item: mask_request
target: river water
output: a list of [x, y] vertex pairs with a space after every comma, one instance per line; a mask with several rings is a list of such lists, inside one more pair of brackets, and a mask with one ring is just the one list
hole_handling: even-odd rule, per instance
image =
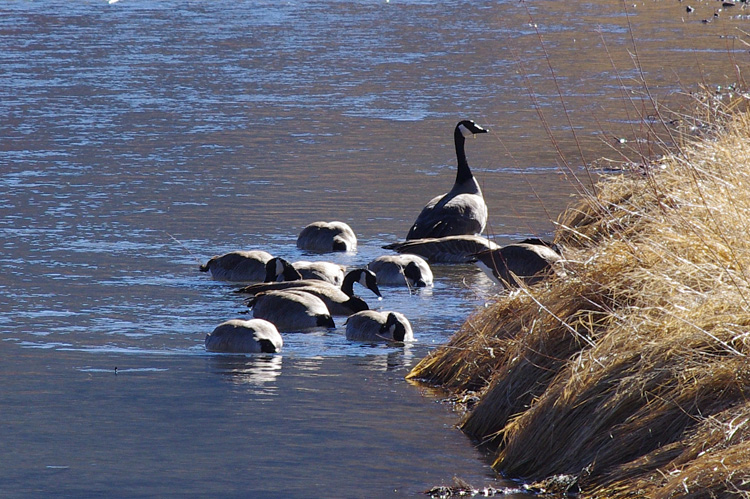
[[[435, 391], [403, 381], [409, 368], [452, 333], [497, 291], [479, 271], [470, 266], [435, 266], [435, 287], [416, 292], [386, 287], [381, 303], [367, 297], [371, 307], [400, 310], [410, 318], [418, 341], [405, 347], [363, 345], [345, 341], [341, 318], [335, 331], [287, 335], [280, 355], [239, 356], [206, 354], [203, 343], [207, 331], [246, 310], [233, 285], [214, 281], [196, 269], [212, 255], [239, 249], [263, 249], [288, 259], [328, 259], [356, 267], [385, 252], [380, 246], [402, 239], [424, 203], [452, 185], [455, 163], [451, 131], [458, 120], [469, 117], [493, 131], [467, 143], [468, 159], [483, 187], [490, 212], [489, 232], [501, 244], [524, 236], [551, 234], [557, 216], [590, 176], [580, 165], [604, 155], [617, 158], [645, 128], [636, 115], [651, 113], [639, 79], [644, 76], [653, 97], [673, 103], [700, 81], [717, 88], [733, 83], [749, 56], [737, 38], [748, 22], [739, 6], [713, 16], [716, 2], [698, 2], [690, 15], [682, 2], [354, 1], [29, 1], [9, 0], [0, 4], [0, 263], [0, 376], [1, 436], [0, 493], [5, 496], [148, 496], [349, 497], [415, 496], [456, 476], [476, 485], [513, 486], [496, 478], [484, 456], [455, 427], [458, 417]], [[293, 245], [301, 228], [317, 219], [349, 222], [359, 237], [360, 251], [351, 255], [306, 255]]]

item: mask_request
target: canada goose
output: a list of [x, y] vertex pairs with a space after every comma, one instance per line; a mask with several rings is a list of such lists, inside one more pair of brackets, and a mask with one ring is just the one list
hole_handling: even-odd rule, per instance
[[309, 293], [290, 290], [269, 291], [257, 294], [249, 301], [248, 306], [252, 308], [253, 317], [264, 319], [274, 324], [280, 332], [299, 331], [317, 327], [334, 328], [335, 324], [325, 303], [319, 298]]
[[335, 221], [333, 222], [315, 222], [310, 224], [303, 229], [299, 235], [297, 241], [297, 247], [304, 250], [319, 252], [343, 252], [356, 251], [357, 245], [357, 238], [350, 226], [343, 222]]
[[457, 173], [455, 182], [451, 190], [447, 193], [432, 199], [423, 209], [408, 233], [406, 240], [434, 237], [441, 237], [454, 235], [479, 234], [483, 231], [488, 217], [488, 213], [479, 184], [472, 174], [467, 161], [464, 148], [465, 139], [479, 133], [484, 133], [488, 131], [469, 120], [465, 120], [458, 123], [454, 131], [454, 138], [457, 161]]
[[327, 262], [314, 262], [302, 261], [291, 263], [280, 257], [274, 257], [266, 262], [264, 283], [275, 282], [292, 281], [303, 279], [317, 280], [340, 286], [342, 285], [344, 274], [344, 267], [338, 264]]
[[[365, 269], [355, 269], [347, 273], [340, 288], [325, 281], [309, 279], [253, 284], [240, 289], [235, 292], [255, 294], [273, 290], [294, 289], [311, 292], [322, 299], [328, 308], [331, 315], [348, 315], [369, 308], [364, 300], [354, 294], [354, 283], [358, 283], [372, 291], [377, 297], [382, 297], [377, 284], [376, 276], [372, 271]], [[318, 288], [312, 292], [310, 288]]]
[[302, 276], [303, 279], [315, 279], [328, 282], [336, 286], [341, 286], [344, 276], [345, 267], [336, 263], [321, 261], [296, 261], [291, 264]]
[[482, 251], [496, 249], [501, 247], [489, 239], [475, 235], [460, 235], [458, 236], [449, 236], [438, 238], [432, 238], [414, 239], [382, 246], [386, 249], [394, 250], [400, 253], [419, 255], [431, 263], [469, 263], [473, 261], [474, 255]]
[[[328, 287], [332, 286], [329, 282], [313, 279], [298, 279], [296, 280], [290, 280], [253, 284], [236, 290], [237, 293], [255, 294], [267, 291], [289, 289], [312, 286], [317, 285], [317, 286]], [[358, 283], [372, 291], [377, 297], [382, 297], [378, 287], [376, 275], [371, 271], [367, 269], [354, 269], [347, 273], [340, 288], [347, 296], [354, 296], [354, 284]]]
[[377, 277], [377, 283], [383, 285], [402, 285], [406, 284], [409, 287], [425, 287], [433, 284], [433, 275], [428, 263], [420, 256], [408, 254], [402, 255], [384, 255], [379, 257], [368, 263], [367, 268], [375, 273]]
[[303, 292], [311, 294], [321, 299], [326, 306], [331, 316], [348, 316], [359, 311], [369, 310], [369, 307], [363, 299], [357, 296], [350, 296], [345, 293], [339, 288], [332, 285], [327, 286], [315, 285], [310, 285], [312, 286], [288, 288], [296, 292]]
[[402, 314], [398, 312], [383, 312], [368, 310], [351, 315], [346, 322], [346, 339], [356, 341], [395, 341], [402, 342], [414, 340], [412, 328], [407, 318]]
[[488, 250], [476, 253], [474, 263], [481, 269], [497, 284], [507, 287], [520, 286], [520, 281], [528, 285], [535, 284], [554, 272], [553, 264], [563, 259], [561, 255], [557, 250], [557, 246], [538, 239], [528, 239], [521, 242], [512, 244], [493, 250]]
[[266, 274], [265, 265], [273, 256], [265, 251], [257, 250], [252, 251], [235, 251], [219, 256], [214, 256], [205, 264], [199, 267], [200, 271], [205, 272], [210, 271], [213, 278], [217, 280], [238, 282], [247, 281], [262, 281]]
[[214, 352], [237, 353], [276, 353], [280, 351], [283, 345], [283, 340], [276, 327], [272, 323], [262, 319], [241, 320], [233, 319], [220, 324], [210, 333], [205, 336], [205, 347], [207, 351]]
[[272, 282], [293, 281], [303, 279], [302, 274], [288, 261], [280, 257], [275, 257], [266, 262], [264, 283]]

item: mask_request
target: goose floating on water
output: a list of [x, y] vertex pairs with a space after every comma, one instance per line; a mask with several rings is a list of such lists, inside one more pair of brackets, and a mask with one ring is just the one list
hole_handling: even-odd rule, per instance
[[302, 331], [320, 327], [329, 328], [334, 328], [335, 324], [325, 303], [318, 297], [306, 292], [289, 289], [288, 290], [270, 291], [257, 294], [249, 301], [248, 306], [252, 308], [253, 317], [267, 320], [275, 325], [280, 332]]
[[410, 254], [402, 255], [385, 255], [378, 257], [369, 263], [366, 267], [377, 275], [377, 283], [383, 285], [406, 285], [411, 288], [416, 287], [424, 287], [433, 285], [433, 274], [428, 263], [424, 259], [419, 256]]
[[342, 286], [344, 275], [344, 266], [330, 262], [316, 262], [300, 261], [292, 263], [280, 257], [275, 257], [266, 262], [264, 283], [287, 281], [293, 281], [302, 279], [315, 280], [332, 284], [336, 286]]
[[465, 120], [458, 123], [454, 131], [454, 138], [457, 161], [457, 170], [456, 179], [452, 189], [447, 193], [433, 198], [423, 209], [408, 233], [406, 240], [426, 238], [432, 238], [456, 235], [465, 235], [480, 234], [484, 230], [488, 216], [487, 208], [479, 184], [471, 172], [464, 150], [465, 139], [489, 131], [469, 120]]
[[534, 238], [515, 243], [496, 249], [479, 252], [474, 257], [474, 263], [480, 268], [496, 283], [507, 288], [520, 286], [521, 282], [527, 285], [532, 285], [554, 273], [553, 265], [562, 260], [562, 256], [557, 246], [551, 243]]
[[496, 249], [501, 247], [485, 237], [474, 235], [460, 235], [458, 236], [449, 236], [438, 238], [432, 238], [414, 239], [382, 246], [383, 248], [393, 250], [399, 253], [419, 255], [430, 263], [472, 263], [474, 255], [483, 251]]
[[414, 340], [412, 328], [410, 323], [404, 315], [398, 312], [383, 312], [368, 310], [351, 315], [346, 322], [346, 339], [354, 341], [362, 341], [371, 342], [390, 341], [405, 342]]
[[266, 263], [273, 258], [270, 253], [260, 250], [254, 250], [250, 251], [236, 251], [213, 257], [205, 264], [200, 266], [200, 271], [205, 272], [210, 272], [213, 279], [225, 281], [241, 282], [252, 281], [263, 281], [266, 274]]
[[357, 239], [355, 234], [349, 225], [343, 222], [335, 221], [331, 222], [315, 222], [310, 224], [303, 229], [299, 235], [297, 241], [297, 247], [300, 249], [317, 252], [347, 252], [356, 251], [357, 247]]
[[349, 315], [356, 312], [369, 309], [367, 303], [361, 298], [354, 294], [354, 284], [358, 283], [372, 291], [377, 297], [382, 297], [376, 281], [376, 276], [373, 272], [366, 269], [355, 269], [347, 273], [340, 288], [324, 281], [308, 279], [262, 283], [252, 285], [236, 290], [240, 293], [257, 294], [268, 291], [289, 289], [309, 292], [319, 297], [326, 305], [331, 315]]
[[205, 337], [205, 347], [207, 351], [229, 353], [276, 353], [280, 351], [283, 345], [283, 339], [274, 324], [262, 319], [241, 320], [233, 319], [220, 324], [210, 333]]
[[345, 267], [336, 263], [323, 261], [296, 261], [291, 264], [302, 276], [303, 279], [314, 279], [328, 282], [336, 286], [341, 286], [344, 277]]

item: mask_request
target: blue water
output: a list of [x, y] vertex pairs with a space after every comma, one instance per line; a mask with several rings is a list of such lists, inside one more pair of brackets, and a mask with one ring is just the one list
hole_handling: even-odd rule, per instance
[[[640, 3], [625, 16], [621, 2], [431, 2], [411, 1], [203, 2], [134, 0], [29, 2], [17, 0], [0, 4], [0, 279], [0, 406], [4, 407], [0, 436], [7, 450], [0, 463], [0, 494], [11, 496], [151, 496], [334, 497], [413, 496], [457, 476], [477, 486], [516, 487], [495, 477], [485, 456], [454, 427], [460, 420], [438, 392], [405, 382], [404, 374], [498, 292], [487, 278], [472, 266], [435, 266], [435, 287], [416, 291], [386, 287], [382, 302], [362, 292], [372, 308], [400, 310], [410, 318], [418, 341], [407, 346], [363, 345], [345, 340], [341, 318], [335, 330], [286, 335], [282, 354], [269, 356], [207, 355], [203, 337], [221, 322], [248, 312], [234, 285], [214, 281], [196, 269], [211, 256], [238, 249], [263, 249], [288, 259], [329, 259], [356, 268], [384, 252], [380, 246], [403, 238], [423, 204], [452, 185], [455, 163], [451, 133], [456, 121], [468, 116], [493, 131], [468, 143], [466, 152], [491, 208], [489, 232], [500, 244], [529, 235], [550, 236], [558, 214], [583, 187], [570, 182], [572, 172], [587, 182], [583, 161], [612, 153], [610, 137], [633, 135], [634, 105], [645, 106], [642, 93], [625, 100], [610, 55], [632, 89], [640, 89], [630, 55], [628, 23], [638, 32], [645, 73], [655, 94], [671, 98], [681, 90], [674, 76], [726, 85], [726, 64], [717, 58], [735, 19], [706, 25], [683, 18], [680, 7]], [[361, 243], [356, 254], [308, 255], [293, 245], [302, 226], [317, 220], [342, 220], [352, 225]], [[572, 134], [557, 90], [564, 95], [577, 134]], [[553, 80], [542, 47], [547, 48], [557, 78]], [[536, 104], [554, 137], [545, 132]]]

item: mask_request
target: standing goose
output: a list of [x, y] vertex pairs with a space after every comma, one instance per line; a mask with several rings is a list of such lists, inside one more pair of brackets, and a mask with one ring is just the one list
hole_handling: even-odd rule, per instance
[[381, 312], [369, 310], [351, 315], [346, 322], [346, 339], [354, 341], [366, 341], [370, 342], [383, 341], [393, 341], [402, 342], [414, 340], [412, 328], [410, 323], [404, 315], [398, 312]]
[[480, 252], [500, 248], [497, 244], [486, 238], [476, 235], [460, 235], [437, 238], [414, 239], [382, 246], [386, 249], [390, 249], [403, 254], [413, 254], [421, 256], [430, 263], [471, 263], [474, 259], [474, 255]]
[[232, 252], [219, 256], [214, 256], [205, 264], [199, 267], [200, 271], [205, 272], [211, 272], [212, 277], [217, 280], [238, 282], [249, 281], [262, 281], [266, 274], [266, 263], [272, 259], [272, 255], [264, 251], [258, 250], [250, 251], [238, 251]]
[[532, 285], [554, 273], [553, 265], [562, 260], [562, 255], [556, 250], [557, 246], [538, 239], [528, 239], [518, 243], [511, 244], [494, 250], [488, 250], [476, 253], [474, 263], [481, 269], [496, 283], [507, 288], [520, 286], [522, 282], [527, 285]]
[[236, 319], [223, 322], [205, 337], [205, 350], [212, 352], [237, 353], [276, 353], [280, 351], [283, 345], [283, 340], [277, 329], [272, 323], [262, 319], [241, 320]]
[[334, 328], [335, 325], [328, 309], [321, 299], [309, 293], [287, 290], [262, 292], [254, 296], [247, 305], [252, 308], [253, 317], [267, 320], [275, 325], [280, 332], [301, 331], [319, 327]]
[[317, 252], [347, 252], [356, 251], [357, 245], [357, 238], [350, 226], [343, 222], [334, 221], [332, 222], [315, 222], [310, 224], [303, 229], [299, 235], [297, 241], [297, 247], [300, 249]]
[[383, 285], [402, 285], [406, 284], [409, 288], [416, 287], [424, 287], [433, 285], [433, 275], [429, 265], [424, 259], [417, 255], [406, 254], [402, 255], [385, 255], [378, 257], [369, 263], [366, 267], [377, 275], [377, 283]]
[[479, 234], [484, 230], [488, 216], [487, 208], [479, 185], [470, 170], [464, 149], [465, 139], [488, 131], [469, 120], [465, 120], [458, 123], [454, 131], [454, 138], [457, 161], [457, 173], [455, 182], [452, 189], [446, 194], [433, 198], [423, 209], [408, 233], [406, 239], [432, 238], [456, 235]]
[[311, 293], [321, 298], [328, 308], [331, 315], [350, 315], [356, 312], [369, 309], [366, 302], [354, 294], [354, 283], [358, 283], [369, 289], [379, 297], [383, 297], [378, 288], [375, 274], [367, 269], [356, 269], [347, 273], [340, 288], [324, 281], [308, 279], [255, 284], [236, 290], [240, 293], [256, 294], [268, 291], [285, 289], [300, 290]]

